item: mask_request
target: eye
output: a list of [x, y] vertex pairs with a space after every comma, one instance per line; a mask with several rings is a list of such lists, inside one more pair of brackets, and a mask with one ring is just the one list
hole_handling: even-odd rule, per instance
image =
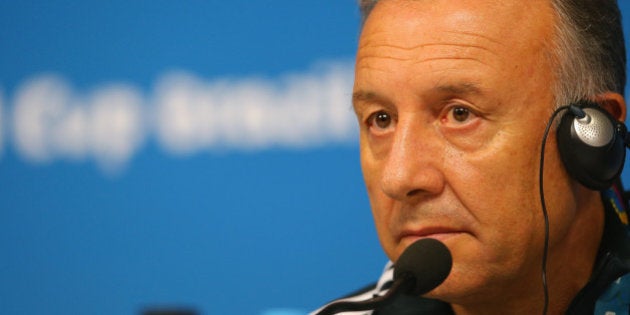
[[388, 114], [384, 112], [379, 112], [374, 115], [374, 116], [373, 120], [375, 125], [379, 128], [384, 129], [390, 126], [391, 122], [391, 116]]
[[453, 119], [459, 122], [463, 122], [467, 120], [468, 119], [470, 115], [470, 111], [467, 108], [457, 107], [452, 110], [452, 115]]
[[372, 114], [368, 117], [367, 122], [368, 127], [377, 133], [382, 133], [393, 125], [393, 120], [392, 116], [388, 113], [384, 111], [379, 111]]
[[445, 118], [444, 119], [446, 123], [452, 122], [459, 124], [466, 123], [477, 116], [468, 108], [460, 106], [452, 106], [449, 110]]

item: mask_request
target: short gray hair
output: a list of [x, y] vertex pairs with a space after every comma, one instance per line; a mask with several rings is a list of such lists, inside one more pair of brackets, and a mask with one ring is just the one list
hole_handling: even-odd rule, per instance
[[588, 99], [602, 93], [610, 91], [619, 93], [623, 95], [626, 82], [626, 53], [620, 12], [616, 0], [551, 0], [557, 15], [556, 34], [551, 54], [557, 64], [555, 97], [557, 105], [563, 105], [583, 99]]
[[[549, 55], [553, 63], [557, 64], [554, 94], [557, 106], [565, 105], [579, 100], [590, 99], [599, 94], [610, 91], [619, 93], [623, 95], [626, 82], [626, 55], [620, 11], [616, 0], [551, 0], [552, 6], [556, 12], [557, 18], [554, 41], [551, 43]], [[363, 23], [369, 15], [378, 0], [358, 0]]]
[[362, 24], [366, 19], [372, 10], [375, 5], [378, 1], [379, 0], [359, 0], [359, 7], [362, 19]]

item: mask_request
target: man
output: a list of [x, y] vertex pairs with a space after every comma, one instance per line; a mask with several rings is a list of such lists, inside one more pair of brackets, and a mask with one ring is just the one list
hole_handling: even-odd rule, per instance
[[[630, 280], [620, 276], [629, 272], [628, 240], [620, 222], [626, 202], [607, 189], [600, 191], [589, 188], [578, 182], [568, 173], [558, 151], [556, 132], [549, 132], [544, 158], [544, 191], [549, 224], [549, 238], [545, 241], [545, 224], [540, 193], [541, 144], [547, 123], [556, 108], [583, 100], [593, 100], [616, 120], [624, 122], [626, 109], [623, 91], [625, 84], [625, 52], [618, 8], [614, 0], [366, 0], [361, 3], [364, 21], [357, 54], [353, 104], [360, 126], [361, 164], [380, 242], [387, 255], [393, 263], [409, 245], [420, 238], [436, 238], [448, 246], [453, 258], [453, 267], [446, 281], [422, 297], [401, 297], [391, 306], [376, 310], [376, 314], [541, 314], [545, 308], [551, 314], [614, 314], [620, 311], [628, 315], [628, 302], [617, 299], [630, 293], [616, 294]], [[377, 285], [349, 300], [358, 300], [384, 294], [391, 279], [391, 263]], [[541, 266], [546, 242], [548, 247], [546, 262], [548, 307], [544, 297]], [[550, 128], [556, 130], [556, 119]]]

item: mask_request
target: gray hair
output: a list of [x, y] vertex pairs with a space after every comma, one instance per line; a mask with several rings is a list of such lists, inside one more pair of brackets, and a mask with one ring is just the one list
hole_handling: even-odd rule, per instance
[[555, 95], [557, 105], [563, 105], [583, 99], [588, 99], [605, 92], [610, 91], [619, 93], [623, 95], [626, 82], [626, 54], [620, 12], [616, 0], [552, 0], [552, 4], [558, 17], [556, 25], [556, 35], [551, 53], [557, 63]]
[[[564, 105], [584, 99], [590, 99], [599, 94], [610, 91], [619, 93], [623, 95], [626, 82], [626, 55], [620, 11], [616, 0], [550, 0], [557, 15], [557, 22], [555, 26], [555, 37], [549, 53], [552, 62], [558, 65], [556, 70], [556, 84], [554, 91], [556, 106]], [[378, 0], [358, 0], [363, 23], [368, 16]]]

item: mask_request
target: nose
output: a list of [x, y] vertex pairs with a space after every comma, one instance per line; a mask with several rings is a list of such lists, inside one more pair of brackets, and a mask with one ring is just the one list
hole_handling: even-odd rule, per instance
[[412, 117], [405, 119], [401, 116], [398, 122], [397, 129], [387, 156], [381, 181], [381, 188], [389, 197], [401, 201], [408, 202], [441, 193], [444, 189], [445, 179], [441, 168], [444, 164], [445, 156], [441, 138], [430, 124], [422, 124]]

